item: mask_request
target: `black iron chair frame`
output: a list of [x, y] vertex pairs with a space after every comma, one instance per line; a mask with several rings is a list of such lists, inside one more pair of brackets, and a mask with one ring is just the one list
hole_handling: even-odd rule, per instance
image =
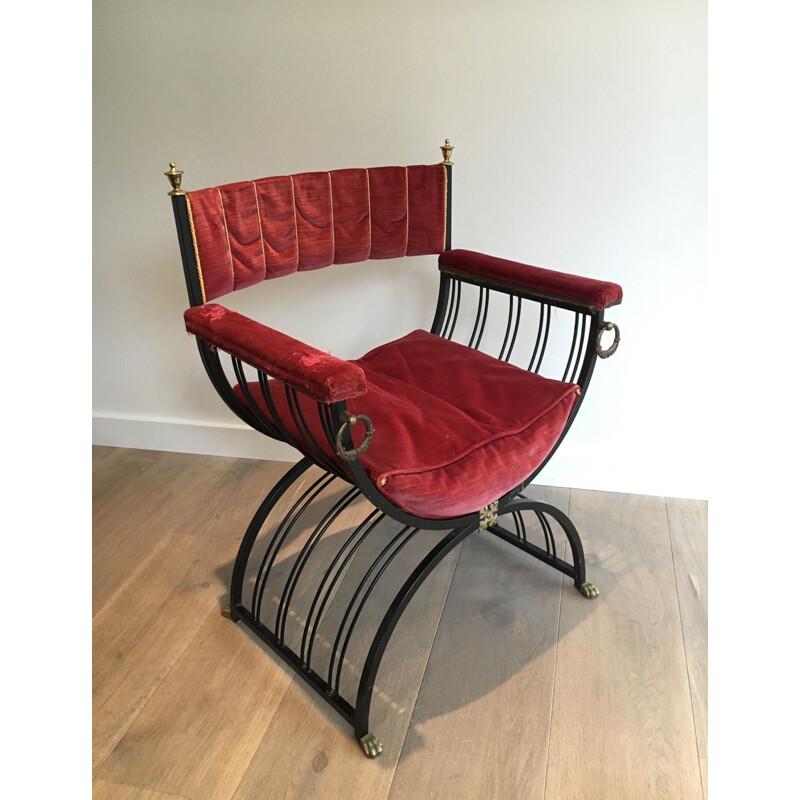
[[[371, 700], [377, 674], [390, 637], [411, 598], [441, 560], [470, 534], [484, 529], [568, 576], [586, 598], [596, 597], [598, 590], [587, 581], [584, 553], [578, 532], [565, 513], [550, 505], [524, 497], [521, 493], [545, 466], [566, 436], [585, 397], [597, 359], [611, 355], [620, 340], [617, 327], [604, 321], [603, 311], [566, 299], [546, 296], [529, 289], [440, 267], [439, 295], [430, 332], [452, 340], [462, 308], [462, 285], [471, 284], [479, 289], [478, 308], [467, 347], [481, 348], [491, 300], [496, 295], [507, 298], [508, 314], [504, 341], [496, 358], [508, 362], [517, 347], [522, 312], [530, 303], [538, 307], [538, 331], [527, 369], [537, 373], [549, 346], [553, 307], [574, 314], [572, 340], [562, 379], [580, 386], [579, 395], [561, 435], [545, 460], [519, 485], [491, 505], [472, 514], [446, 519], [420, 518], [392, 504], [370, 480], [359, 459], [372, 434], [356, 449], [351, 430], [360, 418], [371, 429], [371, 421], [351, 415], [346, 402], [323, 403], [307, 397], [300, 403], [301, 391], [255, 367], [261, 403], [254, 396], [241, 359], [229, 354], [235, 380], [229, 379], [217, 348], [197, 338], [201, 359], [214, 387], [231, 410], [251, 427], [272, 438], [287, 442], [305, 454], [269, 491], [248, 526], [234, 563], [229, 604], [222, 615], [244, 623], [350, 724], [366, 756], [376, 757], [383, 747], [369, 729]], [[442, 531], [442, 536], [413, 569], [382, 617], [363, 665], [354, 702], [340, 695], [341, 670], [355, 625], [374, 588], [394, 558], [420, 529]], [[333, 643], [328, 673], [311, 668], [311, 655], [323, 611], [339, 578], [356, 551], [383, 518], [391, 518], [404, 526], [383, 548], [355, 589]], [[299, 653], [285, 642], [287, 616], [296, 585], [315, 547], [339, 515], [360, 495], [375, 508], [350, 534], [328, 566], [317, 588], [304, 626]], [[274, 629], [261, 619], [263, 591], [275, 558], [299, 519], [322, 490], [337, 478], [353, 486], [324, 515], [299, 552], [281, 593]], [[316, 464], [323, 476], [305, 488], [276, 526], [257, 571], [252, 599], [244, 597], [246, 573], [255, 543], [268, 518], [290, 488], [307, 480], [307, 470]], [[171, 193], [190, 303], [203, 304], [185, 199], [178, 180], [177, 192]], [[317, 441], [302, 409], [315, 402], [328, 447]], [[533, 512], [541, 528], [544, 547], [530, 542], [522, 511]], [[563, 530], [570, 548], [572, 563], [558, 556], [551, 519]], [[450, 248], [452, 167], [447, 163], [446, 249]], [[614, 329], [614, 345], [604, 350], [601, 335]], [[499, 518], [509, 517], [514, 529], [500, 525]], [[286, 392], [279, 406], [272, 392]], [[285, 406], [292, 420], [283, 418], [278, 408]]]

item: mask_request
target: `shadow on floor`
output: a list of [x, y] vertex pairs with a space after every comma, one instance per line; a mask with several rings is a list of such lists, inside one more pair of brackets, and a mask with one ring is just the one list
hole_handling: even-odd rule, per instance
[[[425, 745], [419, 729], [427, 720], [451, 712], [493, 692], [530, 663], [545, 656], [559, 638], [571, 633], [560, 618], [562, 574], [489, 533], [470, 534], [428, 577], [403, 614], [386, 649], [373, 694], [369, 727], [388, 745], [402, 747], [405, 754]], [[354, 706], [363, 664], [379, 624], [409, 573], [447, 532], [427, 531], [408, 532], [398, 523], [385, 517], [371, 528], [373, 507], [361, 496], [347, 494], [349, 487], [338, 480], [313, 497], [293, 524], [279, 528], [280, 519], [297, 499], [298, 492], [279, 505], [267, 520], [253, 546], [247, 566], [243, 602], [271, 630], [280, 632], [283, 641]], [[223, 586], [230, 586], [233, 563], [225, 563], [215, 571]], [[580, 598], [580, 614], [571, 616], [573, 627], [592, 612], [594, 605]], [[324, 713], [337, 717], [335, 712], [304, 683], [303, 688]], [[533, 514], [526, 525], [534, 542], [534, 532], [543, 537]], [[332, 521], [325, 515], [337, 502], [342, 510]], [[278, 658], [267, 645], [260, 643], [267, 657]], [[613, 585], [604, 585], [604, 594], [613, 591]], [[563, 534], [556, 542], [563, 553]], [[353, 730], [338, 718], [345, 731]]]

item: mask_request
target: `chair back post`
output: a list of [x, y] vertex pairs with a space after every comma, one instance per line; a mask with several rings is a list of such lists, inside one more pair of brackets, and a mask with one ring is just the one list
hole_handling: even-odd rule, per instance
[[[439, 163], [445, 168], [446, 176], [446, 203], [445, 226], [445, 251], [452, 249], [452, 169], [453, 163], [450, 159], [453, 149], [449, 139], [445, 139], [445, 144], [440, 147], [444, 159]], [[448, 276], [440, 271], [439, 292], [431, 332], [437, 335], [442, 335], [443, 325], [445, 320], [444, 313], [448, 307], [451, 282]]]
[[[197, 264], [186, 192], [181, 187], [183, 171], [176, 168], [175, 162], [170, 162], [170, 169], [164, 173], [173, 188], [168, 194], [171, 198], [189, 301], [192, 307], [201, 305], [205, 302]], [[267, 435], [269, 434], [251, 412], [234, 393], [226, 376], [217, 350], [198, 338], [197, 343], [203, 365], [212, 384], [226, 405], [247, 424]]]
[[194, 307], [204, 303], [203, 291], [200, 281], [194, 247], [188, 210], [186, 192], [181, 187], [183, 171], [176, 168], [175, 162], [170, 162], [170, 169], [164, 173], [173, 189], [168, 193], [171, 198], [178, 237], [181, 256], [190, 304]]
[[454, 148], [451, 144], [449, 139], [445, 139], [445, 144], [439, 147], [442, 151], [443, 159], [441, 163], [445, 168], [447, 181], [446, 182], [446, 214], [445, 223], [446, 227], [445, 242], [444, 250], [450, 250], [452, 246], [451, 239], [452, 194], [452, 168], [453, 162], [449, 159]]

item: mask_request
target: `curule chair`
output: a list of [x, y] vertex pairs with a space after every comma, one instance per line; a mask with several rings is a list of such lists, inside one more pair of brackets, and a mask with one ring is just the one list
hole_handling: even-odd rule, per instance
[[[195, 335], [201, 358], [214, 387], [232, 411], [254, 429], [295, 446], [303, 456], [267, 494], [244, 535], [233, 569], [230, 602], [222, 615], [244, 623], [351, 724], [366, 756], [375, 758], [383, 747], [369, 729], [370, 705], [379, 665], [395, 626], [414, 593], [445, 555], [474, 531], [488, 531], [569, 576], [586, 599], [599, 593], [586, 579], [583, 546], [574, 525], [561, 510], [521, 494], [558, 448], [583, 402], [597, 358], [613, 355], [619, 343], [618, 326], [604, 320], [604, 309], [622, 301], [620, 286], [451, 248], [452, 147], [447, 139], [437, 165], [334, 170], [268, 178], [188, 192], [181, 190], [181, 173], [172, 162], [167, 172], [191, 307], [185, 313], [186, 330]], [[336, 264], [437, 253], [441, 284], [431, 331], [416, 330], [353, 361], [339, 359], [211, 301], [264, 280]], [[419, 530], [437, 532], [438, 541], [400, 577], [401, 589], [383, 611], [360, 670], [346, 654], [361, 613], [390, 564]], [[313, 574], [308, 565], [330, 525], [361, 496], [371, 510]], [[361, 564], [356, 587], [328, 636], [321, 635], [321, 621], [366, 540], [377, 542], [378, 557]], [[485, 353], [490, 300], [506, 311], [505, 334], [497, 356]], [[325, 491], [338, 478], [346, 489], [316, 524], [301, 533], [302, 519], [325, 500]], [[358, 683], [353, 703], [342, 695], [343, 664]], [[553, 523], [564, 530], [572, 563], [558, 556]], [[533, 543], [522, 512], [540, 526], [541, 544]], [[528, 327], [530, 340], [521, 357], [517, 334]], [[316, 465], [323, 475], [311, 483], [307, 471]], [[613, 343], [605, 349], [600, 337], [613, 330]], [[298, 584], [312, 582], [301, 604]], [[279, 516], [274, 525], [265, 525], [273, 508]], [[377, 528], [382, 519], [393, 529], [384, 534]]]

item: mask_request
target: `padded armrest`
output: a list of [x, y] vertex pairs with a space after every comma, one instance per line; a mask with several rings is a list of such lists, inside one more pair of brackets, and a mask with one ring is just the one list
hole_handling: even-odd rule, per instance
[[617, 284], [545, 269], [466, 250], [457, 249], [444, 252], [439, 257], [440, 269], [445, 272], [459, 273], [490, 279], [495, 282], [521, 287], [544, 298], [564, 301], [587, 306], [592, 310], [600, 310], [622, 302], [622, 288]]
[[321, 351], [220, 305], [211, 303], [187, 309], [184, 314], [186, 331], [215, 346], [323, 403], [331, 403], [359, 396], [367, 392], [366, 379], [363, 370], [354, 364]]

